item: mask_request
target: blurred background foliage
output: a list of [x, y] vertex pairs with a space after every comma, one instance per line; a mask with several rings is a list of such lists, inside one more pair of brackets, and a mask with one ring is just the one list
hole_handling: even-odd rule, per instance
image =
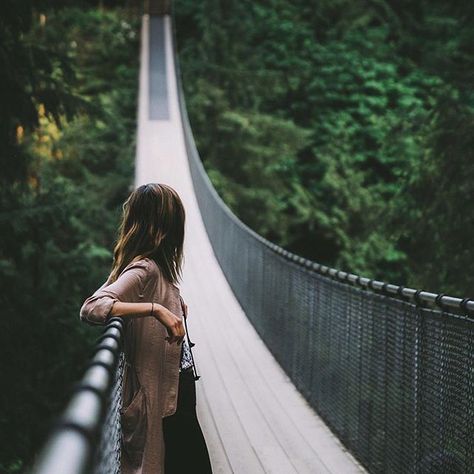
[[474, 211], [469, 204], [474, 197], [474, 97], [473, 93], [474, 55], [473, 7], [469, 2], [432, 0], [274, 0], [265, 2], [221, 0], [180, 0], [175, 3], [180, 62], [190, 118], [203, 162], [221, 197], [248, 226], [291, 251], [324, 264], [385, 281], [460, 296], [473, 296], [474, 285], [469, 275], [474, 272]]
[[[319, 1], [177, 0], [175, 6], [180, 60], [190, 118], [204, 164], [221, 197], [242, 220], [264, 236], [294, 252], [330, 266], [395, 283], [460, 296], [473, 296], [474, 212], [470, 204], [474, 196], [473, 12], [469, 2], [432, 0], [323, 0]], [[55, 415], [61, 411], [87, 361], [98, 331], [79, 323], [79, 306], [107, 277], [122, 204], [132, 187], [138, 63], [139, 1], [5, 0], [0, 18], [0, 274], [3, 329], [0, 334], [2, 384], [0, 426], [0, 472], [22, 472], [41, 445]]]
[[110, 268], [113, 244], [123, 201], [128, 194], [132, 182], [135, 140], [139, 15], [126, 8], [116, 8], [95, 2], [34, 2], [8, 0], [3, 6], [0, 21], [0, 158], [2, 172], [0, 176], [0, 276], [3, 328], [0, 334], [2, 384], [0, 426], [0, 472], [21, 472], [42, 444], [54, 418], [64, 406], [73, 386], [82, 374], [98, 332], [80, 322], [78, 312], [82, 301], [104, 281]]

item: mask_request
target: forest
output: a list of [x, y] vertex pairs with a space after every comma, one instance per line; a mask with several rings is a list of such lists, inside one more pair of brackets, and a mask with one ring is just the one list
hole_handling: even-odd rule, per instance
[[[323, 264], [389, 282], [462, 297], [473, 295], [474, 235], [474, 179], [473, 10], [468, 2], [431, 0], [323, 0], [319, 1], [175, 0], [179, 57], [190, 119], [203, 163], [217, 191], [241, 220], [267, 238], [293, 252]], [[64, 405], [89, 356], [98, 332], [79, 323], [78, 312], [82, 301], [107, 279], [121, 206], [133, 183], [140, 18], [139, 2], [68, 0], [6, 0], [0, 21], [0, 217], [0, 273], [3, 329], [0, 334], [2, 385], [0, 472], [21, 473], [41, 446], [55, 416]]]
[[54, 420], [72, 393], [73, 385], [82, 374], [99, 332], [79, 322], [79, 309], [83, 300], [105, 281], [112, 262], [112, 247], [123, 201], [131, 189], [134, 167], [137, 80], [140, 19], [136, 12], [122, 8], [98, 7], [95, 2], [47, 2], [33, 3], [22, 1], [6, 1], [0, 22], [0, 98], [1, 121], [0, 132], [1, 188], [0, 274], [3, 328], [0, 332], [2, 387], [0, 398], [2, 408], [1, 421], [0, 472], [22, 472], [44, 441]]
[[396, 0], [250, 1], [176, 1], [179, 54], [189, 114], [200, 154], [216, 189], [233, 211], [251, 228], [290, 251], [323, 264], [384, 281], [462, 297], [473, 295], [474, 245], [474, 212], [468, 205], [474, 197], [474, 93], [474, 8], [466, 2]]

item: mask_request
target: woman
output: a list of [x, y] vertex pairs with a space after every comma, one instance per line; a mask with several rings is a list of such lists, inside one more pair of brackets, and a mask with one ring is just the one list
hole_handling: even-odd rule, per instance
[[80, 319], [89, 324], [104, 325], [111, 317], [122, 317], [124, 324], [124, 345], [125, 365], [121, 414], [122, 440], [121, 473], [147, 474], [196, 472], [202, 474], [212, 473], [206, 444], [196, 414], [195, 370], [186, 323], [187, 307], [176, 284], [182, 273], [185, 212], [180, 198], [174, 189], [165, 184], [149, 183], [134, 190], [123, 205], [123, 215], [115, 248], [112, 268], [108, 279], [96, 292], [85, 300], [80, 311]]

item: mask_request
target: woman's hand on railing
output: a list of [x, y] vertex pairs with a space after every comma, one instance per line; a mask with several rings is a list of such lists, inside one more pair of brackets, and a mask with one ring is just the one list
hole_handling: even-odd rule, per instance
[[171, 344], [175, 342], [179, 345], [183, 341], [185, 334], [185, 332], [182, 318], [177, 316], [162, 305], [158, 304], [154, 304], [154, 310], [153, 315], [158, 321], [164, 325], [168, 333], [168, 335], [165, 339]]

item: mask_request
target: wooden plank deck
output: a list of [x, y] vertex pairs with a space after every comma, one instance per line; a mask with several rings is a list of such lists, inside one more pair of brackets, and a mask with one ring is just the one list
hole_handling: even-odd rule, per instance
[[[330, 473], [345, 474], [365, 472], [316, 414], [296, 389], [274, 358], [248, 320], [236, 299], [215, 257], [202, 220], [194, 192], [186, 154], [178, 103], [177, 86], [174, 71], [171, 24], [170, 16], [143, 18], [135, 186], [151, 182], [162, 182], [173, 186], [181, 196], [186, 210], [185, 263], [181, 292], [189, 308], [188, 326], [191, 339], [197, 345], [192, 349], [201, 379], [196, 382], [198, 415], [209, 449], [214, 472], [251, 474], [264, 473]], [[166, 84], [151, 84], [149, 80], [160, 81], [166, 76]], [[160, 104], [167, 107], [167, 111], [159, 112]]]

